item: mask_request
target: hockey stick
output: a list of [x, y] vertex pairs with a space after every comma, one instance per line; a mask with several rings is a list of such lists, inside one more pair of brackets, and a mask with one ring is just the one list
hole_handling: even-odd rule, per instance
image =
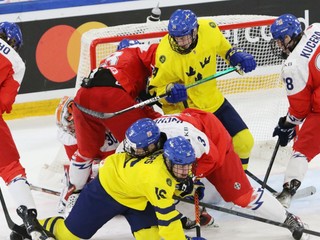
[[280, 144], [280, 139], [278, 138], [277, 142], [272, 155], [269, 165], [267, 170], [262, 184], [262, 188], [266, 188], [267, 184], [267, 181], [269, 177], [273, 164], [279, 148]]
[[[313, 186], [309, 186], [297, 190], [296, 194], [293, 197], [293, 199], [298, 199], [313, 195], [314, 194], [316, 193], [316, 188]], [[254, 180], [261, 185], [263, 184], [263, 181], [261, 180], [249, 171], [247, 170], [245, 170], [246, 174]], [[272, 193], [273, 195], [277, 195], [278, 193], [277, 191], [272, 188], [268, 185], [266, 183], [265, 189], [266, 189]]]
[[60, 196], [60, 192], [52, 190], [45, 188], [40, 187], [30, 184], [30, 189], [32, 190], [46, 193], [58, 196]]
[[195, 191], [194, 196], [194, 200], [195, 212], [196, 228], [196, 235], [197, 237], [201, 237], [201, 233], [200, 220], [200, 212], [199, 197], [197, 191]]
[[[261, 185], [263, 184], [263, 181], [261, 180], [248, 170], [245, 170], [245, 172], [248, 176]], [[269, 191], [274, 194], [278, 192], [269, 186], [270, 185], [265, 184], [265, 188]]]
[[[291, 231], [292, 227], [287, 224], [279, 222], [249, 214], [238, 211], [231, 209], [226, 208], [203, 202], [199, 202], [199, 205], [207, 208], [227, 213], [241, 217], [269, 224], [281, 227], [286, 228]], [[308, 234], [320, 237], [320, 232], [318, 232], [303, 228], [305, 229], [301, 229], [301, 231], [307, 234]], [[187, 203], [193, 204], [195, 203], [191, 200], [174, 197], [174, 199]]]
[[8, 227], [13, 231], [25, 238], [28, 239], [30, 239], [30, 237], [25, 228], [14, 223], [11, 218], [8, 211], [4, 198], [0, 187], [0, 199], [2, 207], [4, 212]]
[[[163, 98], [168, 96], [168, 93], [165, 93], [158, 96], [153, 97], [144, 101], [127, 108], [124, 109], [113, 113], [105, 113], [92, 110], [84, 107], [75, 102], [74, 103], [77, 108], [83, 112], [91, 116], [101, 119], [108, 119], [121, 114], [129, 111], [135, 109], [146, 106], [147, 105], [152, 104], [158, 101]], [[195, 83], [186, 86], [186, 89], [188, 89], [198, 85], [225, 75], [234, 71], [236, 71], [239, 69], [236, 67], [232, 67], [223, 71], [217, 72], [217, 73], [213, 75], [195, 82]]]

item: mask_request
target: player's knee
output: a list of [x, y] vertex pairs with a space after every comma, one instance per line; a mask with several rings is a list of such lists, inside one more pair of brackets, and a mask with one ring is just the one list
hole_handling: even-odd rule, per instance
[[150, 239], [159, 240], [161, 239], [159, 235], [159, 230], [157, 226], [153, 226], [149, 228], [145, 228], [133, 233], [134, 236], [136, 240], [143, 240]]
[[41, 220], [39, 220], [39, 223], [48, 231], [49, 231], [54, 234], [57, 240], [62, 240], [66, 239], [71, 240], [79, 240], [80, 238], [76, 236], [71, 232], [69, 230], [66, 226], [64, 222], [64, 219], [60, 216], [56, 217], [53, 217]]
[[249, 159], [251, 151], [253, 147], [254, 143], [254, 139], [249, 129], [244, 129], [236, 134], [233, 138], [233, 144], [235, 152], [238, 154], [241, 159]]

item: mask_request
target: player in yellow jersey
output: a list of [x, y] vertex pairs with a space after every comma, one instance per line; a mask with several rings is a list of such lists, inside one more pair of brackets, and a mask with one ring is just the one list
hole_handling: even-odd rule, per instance
[[[43, 220], [42, 224], [53, 232], [58, 240], [66, 240], [89, 239], [95, 234], [97, 230], [114, 217], [118, 215], [123, 215], [129, 223], [135, 239], [142, 240], [158, 240], [162, 239], [169, 240], [206, 240], [201, 237], [189, 237], [185, 236], [180, 219], [181, 214], [175, 209], [173, 196], [179, 183], [189, 177], [192, 170], [192, 165], [195, 160], [195, 152], [190, 142], [182, 136], [170, 138], [163, 143], [161, 141], [159, 128], [149, 118], [150, 124], [145, 124], [143, 128], [139, 128], [139, 141], [133, 143], [126, 138], [123, 145], [131, 153], [116, 153], [107, 158], [104, 165], [100, 168], [98, 177], [93, 180], [84, 187], [75, 205], [66, 219], [55, 217]], [[126, 135], [130, 134], [139, 123], [138, 121], [127, 130]], [[163, 144], [163, 149], [158, 148]]]
[[246, 169], [253, 144], [253, 137], [243, 120], [217, 87], [216, 79], [189, 89], [187, 94], [185, 86], [212, 75], [216, 73], [216, 56], [218, 55], [224, 59], [233, 66], [239, 65], [244, 72], [249, 72], [255, 69], [256, 63], [253, 56], [242, 49], [232, 47], [228, 40], [224, 37], [216, 23], [209, 19], [198, 19], [192, 11], [177, 9], [171, 16], [169, 20], [168, 29], [169, 33], [162, 39], [156, 51], [155, 64], [152, 78], [150, 79], [149, 88], [150, 93], [158, 95], [171, 91], [171, 95], [162, 101], [162, 108], [165, 114], [177, 113], [188, 107], [200, 109], [209, 112], [214, 113], [223, 124], [233, 138], [233, 142], [236, 152], [240, 157], [242, 161], [244, 170]]

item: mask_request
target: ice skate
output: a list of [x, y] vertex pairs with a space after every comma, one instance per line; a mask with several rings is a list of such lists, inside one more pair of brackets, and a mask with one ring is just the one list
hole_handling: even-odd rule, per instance
[[201, 212], [200, 219], [200, 225], [203, 227], [214, 225], [214, 218], [207, 212], [205, 208], [203, 208]]
[[300, 218], [288, 212], [287, 213], [287, 217], [284, 223], [290, 226], [290, 230], [294, 239], [298, 240], [302, 239], [303, 233], [304, 225]]
[[195, 228], [196, 226], [196, 222], [195, 220], [191, 220], [191, 219], [185, 216], [180, 219], [183, 227], [183, 229], [189, 230]]
[[293, 196], [296, 192], [299, 187], [300, 187], [301, 183], [301, 182], [295, 179], [294, 179], [290, 181], [290, 183], [288, 182], [283, 185], [283, 189], [281, 193], [276, 197], [279, 202], [286, 208], [289, 208], [291, 204], [291, 201]]
[[26, 228], [26, 229], [32, 240], [55, 240], [55, 238], [53, 234], [45, 230], [39, 223], [36, 217], [37, 217], [37, 211], [34, 209], [29, 209], [28, 210], [26, 206], [21, 206], [17, 208], [17, 213], [22, 219]]

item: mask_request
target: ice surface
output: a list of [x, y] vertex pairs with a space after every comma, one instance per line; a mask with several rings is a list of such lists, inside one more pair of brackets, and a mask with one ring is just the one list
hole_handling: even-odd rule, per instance
[[[49, 181], [38, 173], [45, 164], [49, 164], [54, 161], [61, 147], [60, 143], [56, 140], [56, 130], [55, 121], [53, 116], [49, 116], [12, 120], [7, 122], [11, 130], [21, 156], [21, 161], [27, 172], [29, 180], [32, 184], [45, 187], [43, 184]], [[201, 229], [202, 236], [211, 239], [227, 240], [234, 239], [240, 240], [244, 239], [261, 240], [279, 240], [292, 239], [290, 232], [286, 229], [224, 213], [208, 210], [214, 216], [219, 227], [217, 228], [210, 227]], [[301, 187], [313, 185], [319, 190], [315, 195], [303, 199], [295, 200], [291, 206], [290, 211], [300, 216], [303, 221], [308, 223], [311, 230], [320, 231], [320, 166], [319, 159], [314, 159], [309, 165], [309, 170]], [[122, 217], [116, 217], [102, 228], [93, 238], [97, 240], [129, 240], [133, 239], [128, 225]], [[273, 142], [267, 147], [256, 147], [252, 158], [251, 158], [249, 170], [261, 179], [263, 179], [272, 154]], [[56, 215], [56, 205], [59, 197], [44, 193], [32, 191], [37, 205], [40, 218]], [[280, 158], [280, 154], [278, 159], [277, 157], [268, 181], [268, 184], [277, 190], [281, 190], [283, 175], [287, 157]], [[15, 222], [20, 224], [21, 220], [17, 217], [12, 202], [13, 200], [6, 190], [1, 179], [1, 186], [12, 218]], [[2, 208], [0, 208], [0, 240], [9, 239], [10, 230], [7, 227]], [[189, 206], [184, 208], [187, 214], [192, 215], [192, 207]], [[187, 234], [193, 236], [196, 234], [194, 230], [189, 230]], [[214, 195], [212, 199], [216, 202], [218, 198]], [[210, 194], [206, 194], [206, 198], [210, 198]], [[309, 239], [317, 239], [315, 236]], [[210, 191], [209, 187], [205, 190]], [[254, 181], [253, 185], [257, 185]]]

